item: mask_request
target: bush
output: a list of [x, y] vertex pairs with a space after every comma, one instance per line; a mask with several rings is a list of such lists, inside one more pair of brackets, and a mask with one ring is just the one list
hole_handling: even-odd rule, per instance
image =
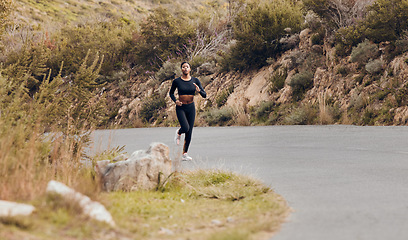
[[393, 41], [398, 39], [408, 28], [408, 1], [402, 0], [376, 0], [372, 5], [368, 7], [368, 14], [366, 18], [363, 23], [366, 28], [365, 34], [367, 38], [377, 43], [388, 41]]
[[310, 10], [314, 12], [322, 19], [323, 19], [329, 28], [336, 29], [349, 26], [354, 24], [356, 20], [363, 14], [365, 7], [368, 3], [365, 1], [347, 1], [325, 0], [303, 0], [303, 3], [306, 10]]
[[263, 101], [265, 102], [261, 102], [255, 110], [253, 114], [254, 119], [259, 122], [267, 122], [269, 118], [270, 114], [270, 113], [274, 111], [277, 105], [276, 104], [274, 101]]
[[237, 42], [231, 46], [230, 52], [224, 59], [223, 63], [224, 69], [238, 69], [242, 70], [254, 67], [260, 67], [267, 64], [266, 60], [270, 57], [276, 56], [280, 51], [279, 39], [286, 35], [285, 28], [291, 28], [293, 33], [299, 31], [301, 26], [303, 19], [299, 5], [290, 1], [284, 0], [279, 1], [253, 0], [248, 3], [245, 9], [242, 10], [235, 19], [233, 25], [234, 32]]
[[306, 71], [304, 72], [298, 73], [293, 76], [292, 77], [288, 83], [288, 84], [292, 89], [294, 100], [300, 100], [303, 96], [303, 95], [307, 90], [313, 86], [313, 73]]
[[217, 95], [215, 100], [217, 107], [220, 107], [224, 105], [227, 101], [229, 96], [234, 90], [234, 86], [232, 85], [229, 86], [229, 87], [223, 90]]
[[217, 109], [212, 109], [209, 111], [205, 113], [204, 118], [206, 121], [210, 126], [214, 126], [218, 125], [221, 126], [230, 124], [232, 121], [234, 116], [233, 111], [232, 109], [223, 107], [225, 108]]
[[162, 81], [168, 80], [174, 78], [176, 74], [179, 69], [179, 64], [171, 61], [166, 61], [160, 69], [156, 74], [156, 77], [159, 82], [164, 82]]
[[271, 92], [276, 92], [283, 88], [287, 77], [287, 71], [286, 69], [280, 70], [282, 69], [278, 69], [272, 74], [269, 80], [272, 84], [271, 88], [270, 89]]
[[294, 125], [298, 125], [315, 124], [317, 120], [318, 113], [317, 109], [311, 106], [307, 105], [303, 105], [293, 110], [284, 120], [285, 124]]
[[384, 63], [381, 59], [377, 59], [372, 61], [371, 61], [367, 63], [365, 67], [366, 71], [370, 73], [371, 74], [375, 74], [380, 72], [381, 71], [382, 71]]
[[140, 110], [139, 115], [143, 121], [148, 122], [152, 122], [159, 119], [161, 114], [160, 112], [166, 107], [166, 102], [164, 98], [158, 94], [154, 94], [154, 95], [145, 100], [142, 104], [142, 106]]
[[352, 62], [356, 62], [360, 64], [364, 64], [368, 62], [369, 60], [374, 58], [378, 55], [379, 51], [377, 45], [373, 43], [366, 39], [364, 42], [358, 44], [357, 47], [354, 47], [351, 53], [350, 57], [350, 61]]
[[162, 66], [167, 60], [181, 58], [186, 59], [188, 56], [184, 48], [195, 38], [194, 29], [187, 19], [185, 18], [185, 14], [181, 14], [174, 16], [166, 9], [162, 7], [159, 7], [152, 12], [148, 17], [146, 21], [141, 24], [141, 28], [140, 35], [128, 42], [127, 50], [129, 53], [129, 59], [133, 65], [142, 65], [144, 70], [151, 70], [155, 71], [161, 68]]

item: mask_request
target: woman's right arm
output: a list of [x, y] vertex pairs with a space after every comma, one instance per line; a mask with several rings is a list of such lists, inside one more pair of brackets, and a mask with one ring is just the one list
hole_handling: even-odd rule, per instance
[[173, 80], [170, 90], [169, 94], [171, 99], [175, 102], [177, 101], [177, 100], [174, 94], [175, 90], [177, 86], [176, 85], [175, 80]]

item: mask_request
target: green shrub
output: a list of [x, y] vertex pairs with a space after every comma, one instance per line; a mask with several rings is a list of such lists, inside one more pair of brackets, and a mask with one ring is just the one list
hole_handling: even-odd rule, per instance
[[295, 109], [284, 119], [284, 123], [290, 125], [298, 125], [315, 124], [317, 121], [318, 114], [318, 110], [312, 106], [308, 105], [303, 105]]
[[64, 62], [64, 68], [61, 75], [66, 76], [76, 72], [80, 67], [87, 54], [92, 58], [98, 55], [103, 56], [104, 60], [99, 73], [104, 76], [111, 76], [116, 71], [123, 69], [123, 62], [126, 54], [125, 44], [131, 37], [131, 26], [126, 24], [122, 21], [115, 21], [111, 22], [103, 22], [74, 26], [69, 25], [61, 29], [61, 31], [55, 33], [52, 38], [53, 45], [51, 46], [52, 54], [46, 65], [51, 68], [54, 75], [58, 72], [61, 62]]
[[366, 39], [364, 42], [358, 44], [357, 47], [354, 47], [351, 53], [350, 57], [350, 61], [352, 62], [356, 62], [360, 64], [364, 64], [368, 62], [371, 59], [375, 58], [378, 54], [379, 50], [377, 45], [373, 43]]
[[384, 62], [380, 59], [376, 59], [372, 61], [370, 61], [368, 62], [365, 67], [366, 71], [370, 73], [370, 74], [374, 74], [378, 73], [383, 70], [383, 68]]
[[299, 4], [286, 0], [276, 1], [254, 0], [249, 2], [246, 6], [238, 15], [235, 19], [233, 25], [234, 35], [237, 41], [236, 44], [232, 45], [229, 54], [224, 57], [223, 65], [224, 69], [248, 69], [252, 67], [260, 67], [267, 64], [266, 60], [270, 57], [276, 56], [280, 52], [279, 39], [287, 34], [284, 28], [291, 28], [293, 33], [299, 31], [303, 20]]
[[275, 102], [273, 101], [263, 101], [265, 102], [261, 102], [254, 111], [253, 115], [254, 119], [258, 122], [267, 122], [269, 118], [271, 112], [273, 112], [277, 106]]
[[204, 118], [209, 125], [212, 126], [217, 126], [215, 125], [221, 126], [230, 124], [232, 121], [234, 116], [233, 111], [232, 109], [224, 107], [225, 108], [217, 109], [212, 109], [207, 112], [204, 114]]
[[215, 100], [217, 107], [220, 107], [224, 105], [227, 101], [230, 94], [233, 93], [234, 89], [234, 85], [230, 85], [229, 87], [223, 90], [219, 93], [217, 95], [215, 99]]
[[152, 122], [159, 119], [161, 114], [161, 112], [166, 106], [166, 102], [164, 98], [158, 94], [154, 94], [154, 95], [145, 100], [142, 104], [142, 106], [140, 110], [139, 115], [142, 120], [146, 122]]
[[280, 70], [282, 69], [277, 69], [279, 70], [274, 71], [269, 80], [272, 84], [271, 88], [270, 89], [271, 92], [277, 92], [284, 87], [285, 81], [287, 77], [287, 71], [286, 69]]
[[156, 77], [159, 82], [163, 82], [163, 81], [171, 79], [175, 77], [177, 72], [179, 69], [179, 64], [173, 61], [166, 61], [156, 74]]
[[363, 23], [366, 27], [365, 36], [369, 39], [376, 43], [388, 41], [392, 41], [396, 40], [403, 34], [405, 30], [408, 30], [408, 1], [404, 0], [376, 0], [372, 5], [368, 7], [368, 14]]
[[186, 59], [187, 55], [185, 48], [195, 37], [194, 29], [183, 13], [176, 15], [171, 14], [166, 8], [160, 7], [152, 11], [146, 21], [141, 24], [141, 28], [140, 35], [127, 42], [128, 60], [134, 65], [138, 65], [142, 66], [144, 70], [158, 70], [168, 59]]
[[303, 95], [307, 90], [313, 86], [313, 73], [306, 71], [304, 72], [298, 73], [293, 76], [292, 77], [288, 83], [288, 85], [292, 88], [292, 92], [294, 100], [300, 100], [303, 96]]

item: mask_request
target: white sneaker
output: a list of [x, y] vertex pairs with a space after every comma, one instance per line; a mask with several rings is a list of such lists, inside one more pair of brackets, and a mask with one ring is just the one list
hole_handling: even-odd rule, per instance
[[182, 161], [192, 161], [192, 158], [190, 156], [189, 157], [187, 153], [184, 153], [182, 156]]
[[180, 136], [178, 132], [180, 130], [178, 129], [177, 128], [175, 135], [174, 141], [176, 145], [179, 145], [180, 143], [181, 134]]

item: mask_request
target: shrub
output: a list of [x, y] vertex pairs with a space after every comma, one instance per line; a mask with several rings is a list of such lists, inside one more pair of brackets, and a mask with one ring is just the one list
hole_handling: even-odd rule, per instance
[[368, 62], [370, 59], [375, 58], [378, 54], [378, 48], [376, 44], [372, 43], [368, 40], [367, 39], [363, 42], [358, 44], [357, 47], [354, 47], [351, 53], [350, 57], [350, 61], [352, 62], [356, 62], [360, 64], [364, 64]]
[[128, 42], [129, 59], [133, 65], [143, 65], [145, 70], [158, 70], [167, 60], [177, 58], [188, 58], [187, 54], [185, 51], [185, 46], [187, 46], [191, 40], [195, 38], [194, 29], [185, 16], [185, 14], [181, 14], [173, 16], [168, 10], [160, 6], [159, 8], [155, 9], [141, 25], [140, 36], [137, 37]]
[[365, 67], [366, 71], [370, 73], [371, 74], [375, 74], [380, 72], [383, 68], [384, 62], [380, 59], [376, 59], [372, 61], [370, 61], [368, 62]]
[[293, 33], [300, 30], [301, 23], [303, 18], [298, 4], [286, 0], [272, 1], [254, 0], [249, 2], [245, 8], [238, 14], [233, 23], [233, 29], [237, 43], [231, 46], [230, 54], [224, 57], [223, 65], [225, 69], [248, 69], [252, 67], [260, 67], [266, 65], [266, 61], [268, 57], [275, 56], [280, 52], [279, 47], [279, 39], [287, 34], [284, 28], [291, 28]]
[[309, 88], [313, 86], [313, 73], [306, 71], [304, 72], [298, 73], [293, 76], [292, 77], [288, 83], [288, 84], [292, 89], [294, 100], [300, 100], [303, 96], [303, 95]]
[[377, 43], [387, 41], [393, 41], [397, 39], [402, 35], [404, 31], [408, 29], [408, 1], [402, 0], [376, 0], [372, 5], [368, 7], [368, 13], [366, 18], [363, 23], [366, 27], [365, 35], [369, 39]]
[[204, 117], [206, 121], [210, 126], [213, 126], [220, 125], [218, 126], [227, 125], [232, 122], [234, 116], [233, 111], [232, 109], [224, 107], [225, 108], [217, 109], [212, 109], [209, 111], [205, 113]]
[[139, 115], [143, 121], [148, 122], [152, 122], [159, 119], [161, 113], [160, 113], [166, 106], [166, 102], [164, 98], [158, 94], [154, 94], [154, 95], [146, 99], [142, 104], [142, 106], [140, 110]]
[[348, 1], [326, 0], [303, 0], [303, 4], [306, 10], [310, 10], [316, 13], [320, 18], [324, 20], [328, 27], [336, 29], [353, 25], [356, 21], [356, 20], [361, 18], [365, 10], [365, 7], [371, 2], [367, 1]]
[[282, 69], [278, 69], [272, 74], [269, 80], [272, 84], [271, 88], [270, 89], [271, 92], [276, 92], [283, 88], [287, 77], [287, 71], [286, 69], [280, 70]]
[[312, 124], [316, 123], [318, 114], [318, 110], [315, 108], [309, 105], [303, 105], [293, 110], [284, 120], [285, 124], [294, 125], [301, 125]]
[[234, 85], [230, 85], [229, 87], [223, 90], [218, 94], [217, 95], [215, 100], [217, 107], [220, 107], [224, 105], [227, 101], [229, 96], [234, 90]]
[[159, 82], [164, 82], [162, 81], [168, 80], [174, 78], [176, 74], [179, 69], [179, 64], [171, 61], [166, 61], [160, 69], [156, 74], [156, 77]]
[[270, 113], [274, 111], [277, 105], [276, 104], [274, 101], [263, 101], [265, 102], [261, 102], [255, 110], [253, 114], [254, 119], [259, 122], [267, 122], [269, 118]]

